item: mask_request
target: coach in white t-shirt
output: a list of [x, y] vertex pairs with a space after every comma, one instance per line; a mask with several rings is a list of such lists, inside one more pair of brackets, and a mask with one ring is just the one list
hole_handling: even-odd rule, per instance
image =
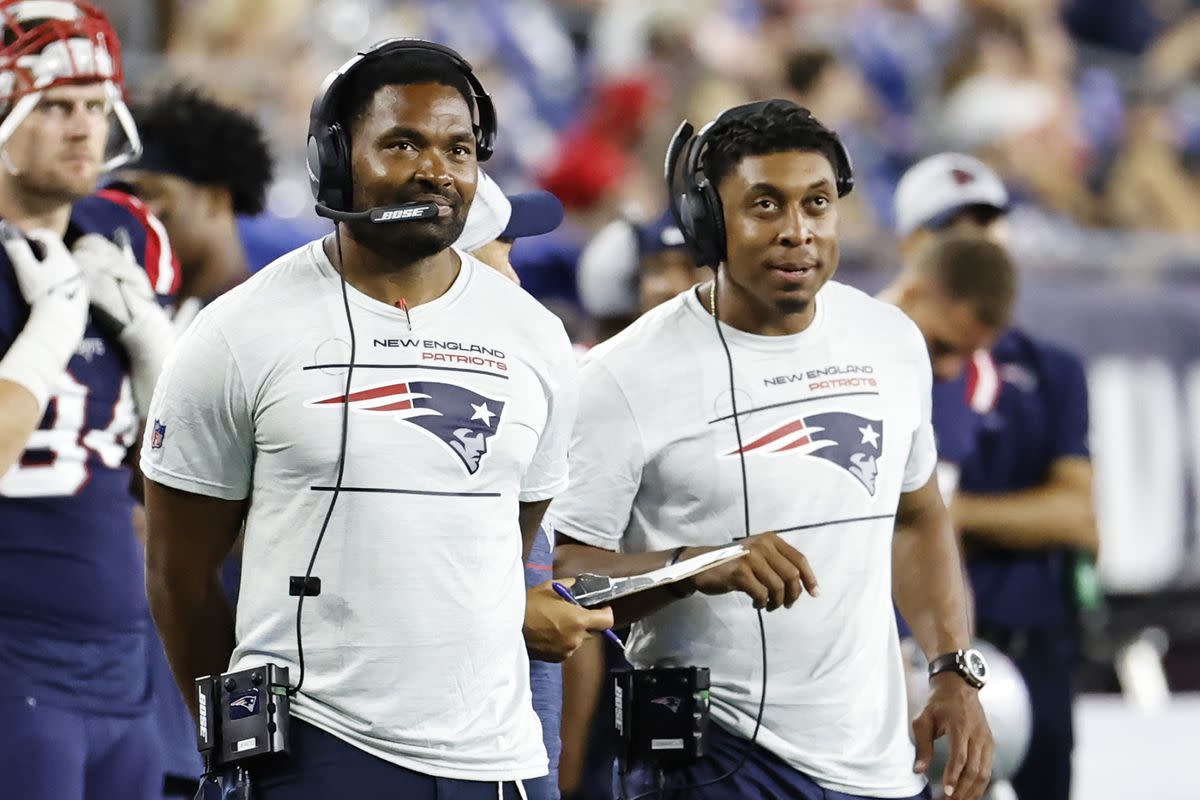
[[[305, 800], [328, 797], [513, 798], [527, 795], [519, 781], [546, 774], [548, 760], [530, 698], [522, 561], [550, 499], [568, 485], [566, 451], [577, 403], [575, 356], [560, 322], [517, 285], [450, 243], [460, 237], [492, 133], [490, 101], [453, 53], [409, 41], [380, 45], [332, 76], [313, 111], [314, 131], [333, 121], [347, 151], [345, 198], [353, 210], [431, 202], [433, 217], [381, 225], [342, 216], [336, 232], [277, 261], [200, 312], [159, 379], [142, 454], [149, 522], [148, 581], [153, 609], [179, 681], [271, 662], [289, 667], [293, 689], [292, 757], [252, 768], [259, 800]], [[245, 547], [236, 629], [212, 573], [245, 522]], [[306, 598], [297, 648], [297, 598], [288, 595], [292, 576], [304, 576], [323, 530], [312, 574], [321, 578], [320, 594]], [[322, 181], [339, 180], [326, 152], [309, 168]], [[601, 629], [612, 623], [610, 612], [589, 618]], [[329, 186], [318, 186], [318, 202], [331, 204]]]
[[[752, 555], [696, 577], [674, 597], [666, 590], [616, 610], [619, 618], [637, 619], [628, 646], [634, 666], [709, 666], [714, 725], [708, 757], [665, 775], [669, 798], [836, 797], [920, 797], [935, 735], [949, 735], [952, 752], [946, 778], [955, 798], [978, 798], [990, 772], [991, 737], [977, 698], [977, 678], [953, 656], [942, 660], [928, 709], [915, 724], [916, 752], [910, 739], [893, 597], [930, 660], [970, 647], [958, 549], [934, 477], [936, 458], [930, 420], [931, 365], [922, 335], [902, 312], [836, 281], [838, 198], [851, 189], [850, 165], [835, 135], [793, 103], [773, 101], [730, 109], [683, 147], [680, 216], [701, 263], [721, 264], [717, 277], [666, 302], [588, 354], [581, 368], [580, 411], [570, 449], [571, 486], [553, 502], [557, 574], [635, 574], [741, 539]], [[755, 746], [734, 775], [701, 788], [680, 788], [715, 780], [737, 766], [755, 731], [764, 673], [755, 607], [765, 608], [766, 669], [765, 704]], [[631, 789], [644, 790], [649, 776], [634, 773]]]

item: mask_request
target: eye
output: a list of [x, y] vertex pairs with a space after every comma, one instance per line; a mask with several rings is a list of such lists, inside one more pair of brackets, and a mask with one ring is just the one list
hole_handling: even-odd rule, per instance
[[464, 145], [460, 144], [454, 146], [451, 151], [454, 156], [459, 157], [465, 157], [470, 155], [471, 149]]
[[754, 202], [753, 206], [754, 208], [766, 211], [772, 211], [778, 209], [778, 204], [772, 199], [768, 197], [761, 197]]
[[824, 210], [831, 204], [828, 198], [824, 196], [815, 196], [810, 202], [811, 205], [819, 210]]
[[65, 115], [69, 113], [70, 109], [70, 105], [60, 100], [43, 100], [38, 106], [39, 110], [48, 113]]

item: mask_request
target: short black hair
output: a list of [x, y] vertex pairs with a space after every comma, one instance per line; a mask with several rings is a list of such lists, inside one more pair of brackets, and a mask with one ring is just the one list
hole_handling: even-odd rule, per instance
[[475, 100], [472, 88], [464, 73], [449, 57], [433, 52], [418, 50], [402, 50], [387, 56], [372, 58], [357, 67], [340, 90], [334, 117], [348, 133], [357, 119], [363, 114], [380, 88], [391, 85], [410, 85], [424, 83], [438, 83], [457, 90], [464, 97], [472, 116], [475, 112]]
[[145, 169], [172, 173], [198, 184], [225, 187], [230, 191], [234, 213], [253, 215], [263, 212], [268, 187], [274, 175], [273, 159], [262, 129], [255, 119], [246, 113], [213, 100], [194, 87], [178, 83], [157, 94], [147, 103], [135, 106], [132, 110], [136, 125], [145, 147]]
[[710, 130], [700, 165], [711, 185], [716, 189], [724, 178], [745, 158], [795, 150], [817, 151], [827, 158], [837, 179], [839, 159], [836, 134], [822, 124], [806, 109], [786, 101], [772, 101], [754, 113], [715, 124]]
[[931, 278], [953, 301], [966, 301], [979, 321], [990, 328], [997, 329], [1007, 326], [1011, 318], [1016, 295], [1016, 268], [1010, 256], [1004, 248], [976, 232], [950, 231], [937, 236], [919, 252], [914, 263], [918, 272]]

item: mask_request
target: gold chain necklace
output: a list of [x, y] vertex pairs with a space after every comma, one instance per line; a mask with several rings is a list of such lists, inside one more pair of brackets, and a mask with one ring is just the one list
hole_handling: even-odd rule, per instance
[[715, 301], [716, 283], [715, 276], [710, 286], [709, 300], [710, 314], [716, 319]]

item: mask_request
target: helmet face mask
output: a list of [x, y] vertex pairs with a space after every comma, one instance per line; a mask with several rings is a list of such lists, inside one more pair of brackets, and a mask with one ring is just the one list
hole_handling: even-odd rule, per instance
[[[141, 151], [141, 142], [123, 96], [123, 73], [119, 41], [114, 30], [102, 12], [82, 0], [0, 0], [0, 33], [4, 37], [0, 49], [0, 113], [5, 114], [0, 126], [0, 155], [19, 125], [26, 120], [47, 90], [58, 86], [102, 83], [108, 103], [124, 136], [124, 145], [104, 162], [103, 171], [114, 169], [137, 158]], [[11, 174], [16, 168], [5, 155], [3, 164]]]

